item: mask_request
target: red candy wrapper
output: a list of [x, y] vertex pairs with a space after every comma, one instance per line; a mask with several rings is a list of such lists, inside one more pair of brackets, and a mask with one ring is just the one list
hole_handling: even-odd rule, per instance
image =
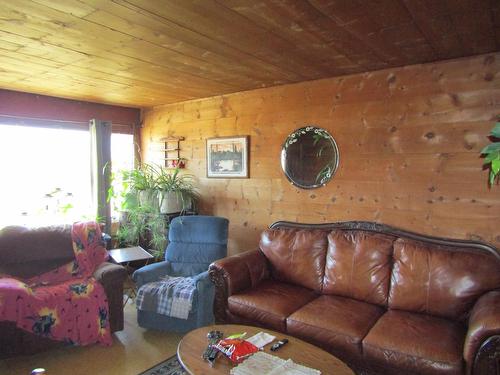
[[216, 344], [214, 346], [215, 348], [224, 354], [234, 363], [239, 363], [252, 354], [259, 350], [256, 346], [249, 342], [242, 339], [228, 339], [230, 338], [221, 340]]

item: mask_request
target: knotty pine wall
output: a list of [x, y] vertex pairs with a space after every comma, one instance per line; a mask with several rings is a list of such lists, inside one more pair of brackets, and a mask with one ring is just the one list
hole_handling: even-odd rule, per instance
[[[487, 187], [487, 171], [483, 171], [479, 152], [488, 142], [487, 136], [500, 112], [500, 53], [422, 65], [418, 65], [263, 89], [157, 107], [145, 111], [142, 134], [142, 154], [145, 161], [154, 162], [159, 154], [152, 151], [158, 139], [167, 135], [185, 136], [180, 155], [188, 159], [186, 172], [196, 175], [202, 197], [201, 213], [225, 216], [230, 219], [230, 239], [229, 250], [232, 254], [256, 248], [260, 232], [273, 221], [282, 220], [317, 223], [344, 220], [367, 220], [380, 222], [423, 233], [457, 238], [482, 239], [500, 247], [500, 187]], [[337, 141], [340, 152], [340, 166], [332, 181], [324, 187], [313, 190], [299, 190], [289, 183], [280, 169], [280, 152], [282, 144], [289, 133], [307, 124], [313, 124], [328, 130]], [[250, 135], [250, 179], [206, 179], [206, 139], [213, 136]]]

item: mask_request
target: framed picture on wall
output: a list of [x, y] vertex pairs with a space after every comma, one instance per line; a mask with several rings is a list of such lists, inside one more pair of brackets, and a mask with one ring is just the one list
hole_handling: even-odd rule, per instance
[[249, 178], [248, 169], [248, 136], [234, 136], [230, 137], [209, 138], [206, 142], [207, 168], [207, 177], [212, 178]]

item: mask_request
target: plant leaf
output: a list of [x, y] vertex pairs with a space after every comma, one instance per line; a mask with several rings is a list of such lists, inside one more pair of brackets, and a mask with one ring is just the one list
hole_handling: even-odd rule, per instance
[[491, 167], [494, 174], [497, 175], [500, 171], [500, 159], [494, 159], [491, 164]]
[[496, 142], [488, 145], [481, 150], [481, 154], [488, 154], [492, 152], [500, 150], [500, 142]]
[[500, 138], [500, 122], [497, 122], [493, 129], [491, 131], [490, 135], [491, 135], [497, 138]]
[[500, 150], [498, 151], [492, 152], [486, 155], [486, 156], [484, 160], [484, 164], [488, 164], [492, 162], [492, 161], [496, 159], [500, 159]]

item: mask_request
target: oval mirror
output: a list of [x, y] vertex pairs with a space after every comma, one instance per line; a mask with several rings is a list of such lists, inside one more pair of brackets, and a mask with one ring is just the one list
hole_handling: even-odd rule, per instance
[[281, 166], [287, 178], [296, 186], [305, 189], [311, 189], [323, 186], [330, 181], [337, 169], [339, 161], [339, 154], [337, 145], [333, 137], [324, 129], [312, 126], [307, 126], [296, 130], [290, 134], [283, 145], [281, 155]]

